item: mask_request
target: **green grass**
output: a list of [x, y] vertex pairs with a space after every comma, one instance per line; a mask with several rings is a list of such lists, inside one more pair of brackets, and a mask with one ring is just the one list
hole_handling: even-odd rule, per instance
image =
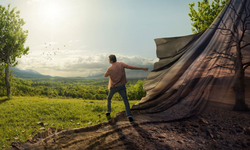
[[[56, 128], [78, 128], [87, 126], [91, 126], [87, 123], [92, 122], [92, 125], [94, 125], [107, 120], [105, 115], [106, 111], [106, 100], [93, 100], [71, 99], [53, 99], [33, 97], [14, 97], [10, 100], [7, 100], [7, 97], [0, 97], [0, 150], [4, 144], [5, 148], [11, 148], [10, 144], [15, 141], [15, 137], [19, 138], [19, 142], [24, 142], [35, 135], [38, 132], [44, 132], [38, 129], [43, 126], [37, 124], [37, 122], [41, 121], [44, 123], [50, 124], [44, 128], [48, 129], [53, 122]], [[126, 109], [124, 107], [123, 101], [118, 101], [112, 100], [112, 110], [111, 117], [114, 117], [115, 114]], [[130, 101], [130, 106], [138, 102], [140, 101]], [[41, 116], [45, 120], [39, 120]], [[32, 128], [31, 126], [36, 126], [36, 128]], [[10, 138], [10, 141], [5, 140]], [[81, 125], [77, 125], [78, 122]], [[100, 117], [97, 115], [100, 114]], [[100, 120], [100, 122], [96, 121]], [[73, 120], [73, 122], [70, 121]]]

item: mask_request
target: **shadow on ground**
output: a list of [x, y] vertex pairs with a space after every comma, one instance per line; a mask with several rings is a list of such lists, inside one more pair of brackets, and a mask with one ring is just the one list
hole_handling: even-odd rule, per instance
[[11, 100], [7, 98], [0, 100], [0, 104], [4, 103], [5, 102]]

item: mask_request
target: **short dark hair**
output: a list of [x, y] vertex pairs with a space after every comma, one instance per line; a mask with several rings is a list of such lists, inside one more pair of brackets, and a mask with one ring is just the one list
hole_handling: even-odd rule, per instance
[[114, 64], [117, 60], [115, 55], [109, 55], [110, 62], [111, 60]]

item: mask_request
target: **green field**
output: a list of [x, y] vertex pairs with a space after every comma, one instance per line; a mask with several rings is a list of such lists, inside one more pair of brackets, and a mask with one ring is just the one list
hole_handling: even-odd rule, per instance
[[[19, 142], [24, 142], [35, 135], [37, 132], [41, 132], [44, 130], [38, 130], [44, 126], [36, 124], [40, 121], [44, 123], [48, 123], [48, 126], [45, 126], [46, 131], [54, 123], [53, 127], [60, 128], [77, 128], [81, 127], [90, 126], [89, 122], [92, 122], [91, 126], [97, 124], [101, 122], [107, 121], [105, 114], [106, 112], [106, 100], [94, 100], [72, 99], [74, 98], [66, 99], [47, 98], [33, 97], [14, 97], [10, 100], [8, 100], [7, 97], [0, 97], [0, 150], [4, 144], [5, 148], [11, 148], [10, 144], [15, 141], [17, 137]], [[114, 117], [115, 114], [126, 109], [124, 107], [123, 101], [112, 100], [112, 110], [111, 117]], [[140, 102], [139, 100], [135, 100], [133, 101], [129, 101], [131, 108], [133, 104]], [[41, 116], [45, 119], [40, 120]], [[77, 125], [78, 122], [81, 125]], [[7, 141], [8, 138], [11, 141]], [[100, 114], [100, 117], [97, 115]]]

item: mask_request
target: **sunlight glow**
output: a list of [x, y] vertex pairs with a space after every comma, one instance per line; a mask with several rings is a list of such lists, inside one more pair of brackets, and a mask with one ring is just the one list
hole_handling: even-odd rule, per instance
[[60, 15], [60, 10], [57, 6], [56, 4], [51, 4], [47, 7], [46, 12], [46, 13], [48, 17], [52, 17], [52, 18], [56, 17]]

